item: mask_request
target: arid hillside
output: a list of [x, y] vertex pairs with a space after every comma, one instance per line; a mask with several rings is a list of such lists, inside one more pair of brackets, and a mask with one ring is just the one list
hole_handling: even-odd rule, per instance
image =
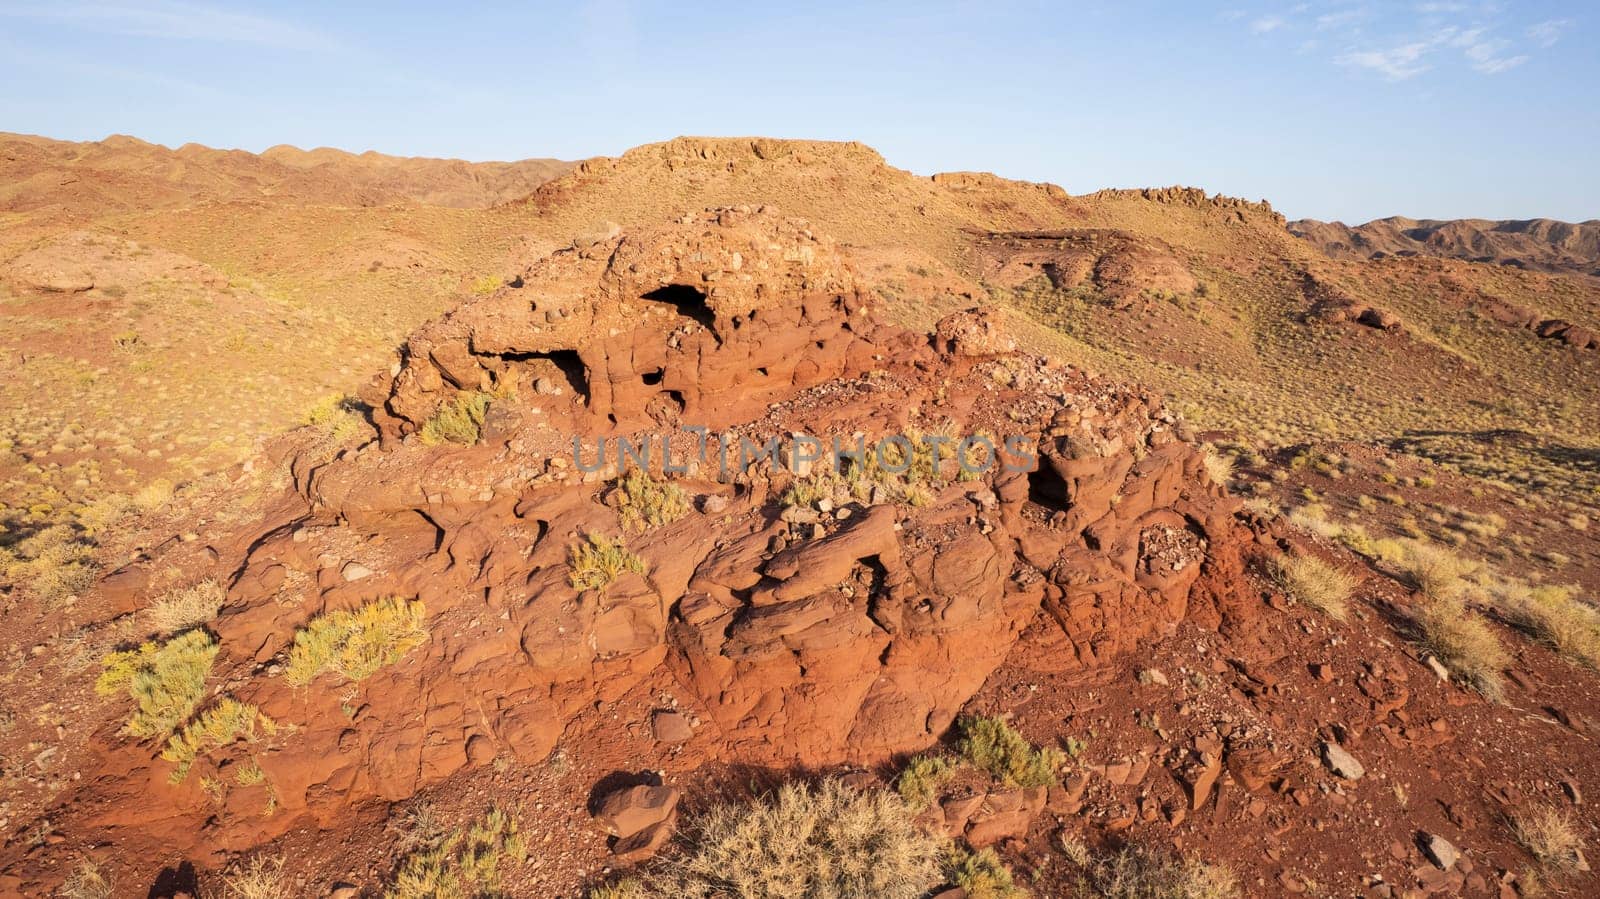
[[1547, 219], [1495, 221], [1474, 219], [1450, 220], [1418, 220], [1393, 216], [1353, 227], [1337, 222], [1330, 223], [1307, 219], [1289, 223], [1290, 231], [1335, 257], [1364, 259], [1388, 256], [1428, 256], [1491, 263], [1528, 269], [1600, 276], [1600, 220], [1575, 224]]
[[[1600, 281], [1560, 265], [1509, 265], [1431, 253], [1325, 251], [1268, 206], [1181, 186], [1084, 194], [977, 173], [916, 176], [856, 143], [684, 137], [577, 164], [471, 164], [277, 148], [262, 154], [7, 138], [0, 159], [0, 758], [0, 894], [34, 897], [545, 897], [619, 899], [828, 896], [954, 899], [1595, 894], [1600, 714]], [[834, 471], [787, 443], [774, 457], [729, 463], [714, 450], [796, 437], [909, 443]], [[616, 441], [665, 448], [674, 453], [625, 472]], [[1024, 441], [987, 455], [951, 440]]]

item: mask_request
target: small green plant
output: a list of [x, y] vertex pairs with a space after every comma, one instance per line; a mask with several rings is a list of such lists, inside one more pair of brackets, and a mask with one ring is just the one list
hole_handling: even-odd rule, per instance
[[1013, 786], [1028, 787], [1054, 785], [1057, 781], [1057, 771], [1068, 760], [1064, 753], [1052, 747], [1036, 748], [1005, 721], [997, 717], [972, 716], [961, 720], [959, 750], [970, 763]]
[[643, 470], [636, 468], [630, 470], [618, 483], [618, 494], [620, 498], [619, 513], [624, 529], [635, 533], [673, 522], [683, 517], [689, 510], [689, 499], [687, 493], [675, 484], [664, 480], [656, 480]]
[[255, 706], [226, 697], [203, 712], [180, 732], [171, 736], [161, 754], [161, 758], [174, 763], [175, 767], [169, 778], [174, 783], [181, 783], [187, 776], [195, 761], [202, 756], [240, 740], [255, 742], [258, 726], [269, 735], [276, 732], [276, 724]]
[[254, 786], [262, 784], [266, 781], [266, 774], [256, 759], [252, 758], [247, 762], [237, 767], [235, 774], [235, 781], [242, 786]]
[[930, 807], [937, 798], [939, 789], [954, 775], [957, 766], [949, 759], [941, 756], [919, 755], [909, 761], [896, 780], [896, 790], [909, 808], [918, 812]]
[[1348, 615], [1348, 602], [1355, 589], [1355, 577], [1313, 556], [1299, 554], [1279, 557], [1272, 561], [1270, 572], [1273, 580], [1292, 600], [1342, 621]]
[[103, 670], [96, 683], [96, 691], [104, 697], [124, 692], [134, 700], [136, 708], [123, 730], [136, 738], [165, 738], [190, 717], [204, 696], [205, 682], [219, 648], [207, 632], [196, 630], [181, 634], [163, 643], [147, 642], [135, 650], [113, 652], [103, 660]]
[[431, 446], [449, 443], [468, 445], [474, 444], [480, 439], [482, 426], [495, 395], [487, 391], [478, 390], [458, 393], [455, 397], [442, 403], [431, 419], [425, 422], [421, 430], [421, 438], [424, 444]]
[[991, 847], [976, 852], [955, 846], [946, 857], [946, 874], [950, 882], [964, 891], [967, 899], [1022, 899], [1028, 892], [1015, 884], [1012, 873]]
[[485, 295], [493, 293], [501, 287], [504, 282], [502, 277], [494, 275], [483, 275], [474, 280], [470, 286], [471, 293], [478, 295]]
[[335, 443], [341, 443], [365, 430], [365, 418], [362, 405], [359, 400], [344, 394], [330, 394], [317, 401], [302, 418], [304, 425], [323, 429]]
[[624, 572], [644, 573], [645, 568], [641, 558], [628, 550], [622, 538], [613, 540], [602, 535], [590, 533], [584, 542], [571, 547], [569, 558], [569, 582], [573, 588], [581, 591], [594, 590], [603, 591]]
[[351, 681], [363, 680], [385, 666], [398, 661], [409, 651], [427, 642], [428, 632], [425, 621], [425, 608], [421, 602], [389, 597], [352, 610], [336, 610], [317, 617], [296, 633], [285, 668], [285, 678], [293, 685], [304, 686], [324, 672], [331, 672]]
[[501, 895], [502, 866], [506, 863], [519, 864], [526, 858], [526, 848], [517, 823], [511, 815], [496, 807], [465, 829], [455, 829], [432, 846], [414, 852], [403, 861], [393, 885], [385, 894], [386, 899], [490, 899]]

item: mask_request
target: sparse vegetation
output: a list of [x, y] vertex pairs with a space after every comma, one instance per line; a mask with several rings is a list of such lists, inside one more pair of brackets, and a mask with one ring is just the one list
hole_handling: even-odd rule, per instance
[[896, 781], [897, 792], [909, 808], [918, 812], [929, 807], [937, 799], [939, 790], [955, 772], [956, 766], [950, 759], [940, 756], [920, 755], [911, 759], [900, 773]]
[[1535, 857], [1543, 868], [1557, 874], [1569, 874], [1578, 870], [1582, 859], [1582, 839], [1570, 815], [1550, 805], [1539, 804], [1514, 813], [1511, 822], [1513, 835], [1517, 841]]
[[75, 867], [58, 892], [59, 899], [112, 899], [116, 893], [116, 882], [114, 876], [104, 872], [98, 864], [91, 860], [85, 859]]
[[385, 666], [398, 661], [409, 651], [428, 642], [424, 605], [418, 601], [389, 598], [370, 603], [354, 610], [336, 610], [317, 617], [296, 633], [284, 671], [285, 679], [297, 686], [304, 686], [324, 672], [333, 673], [349, 681], [363, 680]]
[[1564, 656], [1593, 668], [1600, 668], [1600, 613], [1591, 607], [1578, 601], [1574, 587], [1549, 585], [1534, 586], [1504, 581], [1491, 586], [1496, 608], [1510, 621]]
[[258, 854], [229, 870], [222, 878], [224, 892], [228, 899], [289, 899], [293, 894], [292, 886], [284, 870], [284, 858]]
[[1508, 654], [1486, 621], [1458, 598], [1444, 599], [1428, 599], [1418, 608], [1415, 617], [1423, 645], [1456, 675], [1486, 697], [1498, 701], [1503, 697], [1504, 687], [1501, 671], [1510, 663]]
[[962, 719], [959, 725], [961, 732], [959, 751], [968, 762], [1010, 785], [1025, 787], [1052, 785], [1056, 783], [1059, 769], [1067, 760], [1066, 754], [1052, 747], [1036, 748], [1004, 720], [997, 717], [972, 716]]
[[124, 692], [134, 700], [136, 708], [123, 730], [136, 738], [165, 738], [190, 717], [204, 696], [205, 682], [219, 648], [207, 632], [196, 630], [181, 634], [163, 643], [147, 642], [135, 650], [113, 652], [104, 659], [104, 669], [96, 683], [96, 691], [104, 697]]
[[635, 468], [629, 471], [618, 483], [619, 513], [623, 528], [636, 533], [676, 521], [690, 511], [688, 494], [678, 486], [668, 481], [655, 479], [643, 470]]
[[521, 864], [526, 858], [526, 847], [517, 822], [512, 815], [496, 807], [464, 829], [456, 829], [443, 836], [436, 844], [412, 853], [402, 862], [394, 883], [385, 894], [386, 899], [491, 899], [500, 895], [504, 864]]
[[1271, 574], [1274, 581], [1292, 600], [1341, 621], [1347, 617], [1349, 601], [1356, 587], [1356, 581], [1353, 576], [1313, 556], [1304, 553], [1277, 557], [1272, 561]]
[[80, 593], [93, 583], [96, 572], [92, 554], [94, 545], [77, 529], [69, 525], [61, 524], [42, 529], [8, 547], [0, 541], [0, 579], [23, 585], [36, 596], [47, 602], [55, 602]]
[[258, 726], [268, 734], [276, 732], [276, 724], [255, 706], [224, 697], [169, 739], [160, 757], [175, 764], [169, 779], [174, 783], [180, 783], [186, 778], [195, 761], [201, 756], [239, 741], [254, 742]]
[[496, 397], [488, 391], [478, 390], [458, 393], [455, 397], [442, 403], [436, 412], [422, 427], [420, 435], [424, 444], [432, 446], [448, 443], [467, 445], [475, 444], [480, 438], [481, 430], [491, 404]]
[[169, 591], [156, 600], [145, 612], [150, 628], [157, 633], [175, 633], [210, 622], [217, 616], [226, 597], [220, 584], [213, 579], [206, 579], [190, 586]]
[[1019, 899], [1028, 895], [1027, 891], [1016, 885], [1011, 871], [1000, 859], [992, 848], [973, 851], [956, 846], [946, 855], [946, 875], [951, 883], [965, 891], [966, 899]]
[[586, 541], [571, 547], [569, 558], [569, 584], [579, 591], [594, 590], [603, 591], [624, 572], [644, 573], [645, 568], [641, 558], [628, 550], [621, 537], [614, 540], [602, 535], [592, 533], [587, 536]]
[[1100, 899], [1235, 899], [1241, 895], [1238, 879], [1228, 868], [1195, 860], [1174, 858], [1145, 847], [1130, 847], [1091, 863], [1079, 883], [1079, 897]]
[[919, 899], [940, 880], [938, 840], [913, 825], [911, 812], [897, 796], [884, 790], [857, 791], [831, 778], [813, 786], [795, 782], [784, 784], [774, 796], [744, 804], [718, 806], [691, 827], [691, 844], [683, 856], [670, 860], [663, 873], [647, 882], [652, 897], [679, 899], [790, 899], [801, 896], [835, 899], [870, 896], [876, 899]]

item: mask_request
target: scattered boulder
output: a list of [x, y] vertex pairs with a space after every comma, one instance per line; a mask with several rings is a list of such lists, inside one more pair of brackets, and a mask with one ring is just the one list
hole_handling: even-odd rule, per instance
[[1442, 870], [1449, 870], [1454, 867], [1459, 857], [1457, 848], [1443, 837], [1436, 834], [1422, 833], [1419, 837], [1419, 843], [1424, 852], [1432, 863]]
[[693, 735], [693, 727], [688, 717], [679, 712], [670, 710], [658, 710], [652, 714], [651, 721], [652, 731], [656, 739], [665, 743], [680, 743], [688, 741]]
[[626, 838], [665, 821], [672, 816], [681, 797], [680, 791], [673, 787], [662, 785], [639, 785], [616, 790], [605, 797], [593, 818], [606, 832], [619, 838]]
[[1365, 770], [1361, 763], [1352, 755], [1336, 743], [1329, 741], [1324, 741], [1321, 745], [1322, 762], [1336, 775], [1347, 780], [1359, 780], [1366, 774]]

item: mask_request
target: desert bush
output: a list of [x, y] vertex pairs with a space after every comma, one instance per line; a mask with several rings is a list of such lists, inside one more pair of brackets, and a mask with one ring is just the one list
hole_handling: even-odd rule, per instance
[[424, 444], [432, 446], [447, 443], [470, 445], [476, 443], [481, 435], [481, 429], [494, 395], [487, 391], [478, 390], [458, 393], [453, 399], [445, 401], [421, 429], [421, 438]]
[[95, 862], [85, 859], [77, 865], [58, 891], [59, 899], [111, 899], [116, 893], [115, 877], [106, 873]]
[[1483, 695], [1498, 702], [1503, 696], [1504, 688], [1501, 672], [1510, 663], [1508, 654], [1485, 620], [1458, 598], [1446, 599], [1433, 598], [1424, 602], [1414, 614], [1423, 644], [1450, 670]]
[[242, 740], [252, 743], [257, 737], [257, 727], [269, 734], [276, 732], [276, 724], [254, 705], [242, 703], [229, 697], [225, 697], [203, 712], [179, 732], [172, 735], [161, 753], [161, 758], [176, 765], [169, 778], [173, 783], [180, 783], [186, 778], [193, 764], [200, 756]]
[[363, 680], [385, 666], [396, 662], [411, 650], [426, 643], [428, 638], [424, 607], [421, 602], [389, 598], [369, 603], [355, 610], [336, 610], [317, 617], [296, 633], [288, 658], [284, 674], [289, 683], [303, 687], [324, 672], [331, 672], [351, 681]]
[[366, 423], [362, 405], [359, 400], [344, 394], [331, 394], [320, 399], [307, 410], [302, 420], [305, 425], [323, 429], [335, 442], [340, 443], [362, 432]]
[[649, 884], [654, 896], [690, 899], [785, 899], [802, 896], [812, 899], [841, 899], [870, 896], [876, 899], [917, 899], [941, 882], [938, 840], [913, 825], [911, 812], [897, 796], [884, 790], [857, 791], [831, 778], [812, 787], [793, 782], [782, 785], [775, 796], [745, 804], [717, 806], [691, 828], [691, 845], [685, 854], [669, 862], [664, 873]]
[[1027, 896], [1027, 891], [1016, 885], [1011, 871], [1004, 864], [991, 847], [976, 852], [955, 846], [947, 855], [945, 861], [946, 876], [949, 882], [964, 890], [966, 899], [1020, 899]]
[[23, 586], [42, 601], [53, 602], [81, 593], [93, 583], [96, 571], [92, 555], [94, 545], [70, 525], [53, 525], [18, 541], [8, 548], [0, 548], [0, 577]]
[[1600, 668], [1600, 613], [1578, 601], [1573, 588], [1548, 585], [1533, 587], [1517, 583], [1500, 582], [1491, 588], [1496, 606], [1507, 619], [1564, 656], [1595, 668]]
[[1057, 781], [1057, 772], [1067, 759], [1066, 754], [1052, 747], [1036, 748], [1005, 721], [997, 717], [971, 716], [960, 721], [961, 736], [958, 746], [962, 755], [968, 762], [1002, 780], [1008, 785], [1026, 787], [1054, 785]]
[[1080, 896], [1101, 899], [1235, 899], [1241, 895], [1237, 877], [1228, 868], [1195, 860], [1174, 858], [1143, 847], [1130, 847], [1095, 862], [1089, 866], [1079, 891]]
[[1412, 539], [1396, 541], [1381, 541], [1385, 560], [1396, 566], [1412, 585], [1429, 597], [1442, 600], [1458, 599], [1469, 586], [1467, 579], [1481, 568], [1479, 563], [1462, 557], [1447, 549]]
[[1216, 447], [1208, 444], [1204, 449], [1204, 468], [1212, 481], [1226, 490], [1232, 481], [1237, 461], [1235, 457], [1224, 453]]
[[230, 899], [289, 899], [294, 894], [292, 885], [284, 871], [284, 861], [281, 857], [273, 858], [263, 855], [257, 855], [236, 866], [222, 876], [224, 895]]
[[643, 470], [634, 468], [618, 482], [619, 512], [624, 528], [635, 533], [676, 521], [689, 512], [689, 499], [687, 493], [675, 484], [664, 480], [656, 480]]
[[386, 899], [487, 899], [501, 895], [502, 865], [507, 862], [519, 864], [526, 858], [526, 847], [517, 823], [510, 814], [496, 807], [464, 830], [457, 829], [444, 836], [437, 844], [411, 854], [402, 863], [393, 885], [385, 894]]
[[1579, 871], [1582, 860], [1582, 839], [1570, 815], [1552, 806], [1542, 804], [1513, 814], [1511, 821], [1513, 836], [1526, 849], [1548, 870], [1564, 874]]
[[123, 730], [137, 738], [165, 738], [190, 717], [204, 696], [205, 682], [219, 648], [207, 632], [196, 630], [181, 634], [163, 643], [147, 642], [135, 650], [113, 652], [103, 660], [103, 670], [96, 683], [96, 691], [104, 696], [125, 692], [134, 700], [136, 708]]
[[1292, 600], [1338, 620], [1344, 620], [1348, 613], [1348, 603], [1357, 583], [1353, 576], [1313, 556], [1296, 554], [1278, 557], [1271, 561], [1270, 573], [1273, 580]]
[[142, 511], [149, 512], [160, 508], [170, 502], [175, 492], [175, 487], [171, 481], [163, 479], [158, 479], [147, 484], [134, 493], [132, 499], [133, 504]]
[[920, 755], [911, 759], [900, 773], [896, 781], [897, 792], [910, 809], [919, 812], [929, 807], [937, 798], [938, 791], [954, 773], [957, 766], [950, 760], [941, 756]]
[[629, 571], [642, 574], [645, 569], [641, 558], [629, 551], [621, 538], [613, 540], [602, 535], [590, 533], [584, 542], [571, 547], [568, 564], [570, 585], [579, 591], [592, 590], [604, 590], [624, 572]]
[[211, 621], [218, 615], [226, 596], [220, 584], [213, 579], [206, 579], [188, 587], [172, 590], [162, 595], [145, 612], [150, 628], [159, 633], [176, 633]]

